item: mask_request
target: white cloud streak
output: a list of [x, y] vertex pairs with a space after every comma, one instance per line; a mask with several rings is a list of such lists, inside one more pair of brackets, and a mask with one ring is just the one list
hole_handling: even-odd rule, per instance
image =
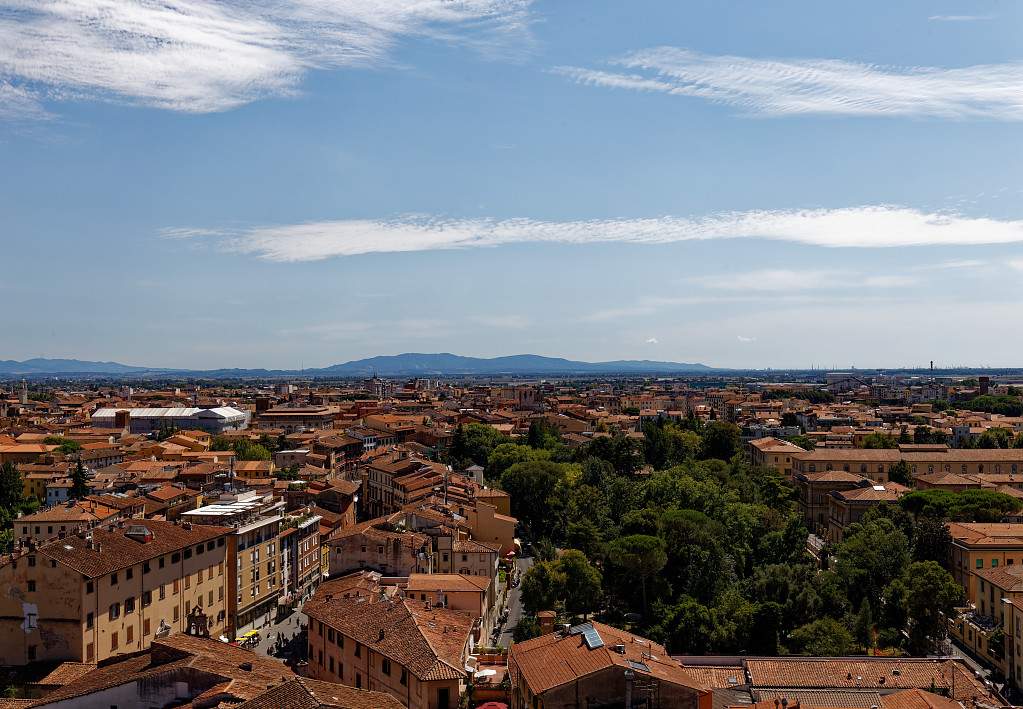
[[941, 270], [976, 269], [987, 265], [986, 261], [974, 259], [962, 259], [960, 260], [951, 260], [930, 264], [926, 264], [914, 267], [914, 270], [922, 271]]
[[993, 19], [994, 15], [934, 15], [927, 18], [931, 21], [950, 22], [962, 22], [983, 21]]
[[1023, 220], [1007, 220], [928, 212], [900, 206], [864, 206], [838, 209], [780, 210], [729, 212], [694, 218], [671, 217], [569, 221], [558, 222], [527, 219], [461, 219], [412, 216], [386, 220], [343, 220], [225, 230], [176, 228], [165, 230], [162, 235], [173, 239], [199, 238], [212, 239], [222, 250], [278, 262], [302, 262], [367, 254], [489, 247], [520, 243], [594, 244], [599, 243], [665, 244], [684, 241], [753, 238], [826, 247], [874, 248], [925, 246], [973, 246], [1023, 242]]
[[22, 87], [4, 81], [0, 75], [0, 121], [31, 121], [48, 120], [53, 116], [45, 110], [36, 96], [31, 92]]
[[287, 96], [296, 92], [304, 74], [310, 70], [385, 63], [394, 44], [403, 37], [423, 36], [482, 45], [525, 29], [530, 0], [293, 0], [227, 0], [217, 3], [200, 0], [0, 0], [0, 117], [30, 117], [39, 112], [41, 99], [106, 99], [171, 110], [200, 113], [227, 110], [267, 96]]
[[1023, 62], [1014, 62], [958, 68], [915, 67], [898, 68], [830, 59], [762, 59], [724, 55], [709, 55], [674, 47], [657, 47], [628, 54], [608, 62], [614, 70], [561, 66], [552, 70], [581, 84], [699, 98], [735, 107], [748, 114], [771, 116], [822, 114], [853, 116], [927, 116], [956, 119], [983, 118], [1011, 121], [1023, 120]]
[[708, 289], [772, 292], [782, 292], [835, 290], [866, 287], [877, 288], [894, 288], [915, 285], [918, 281], [916, 277], [898, 274], [878, 275], [866, 275], [852, 270], [808, 269], [763, 269], [751, 271], [719, 274], [689, 278], [689, 282]]

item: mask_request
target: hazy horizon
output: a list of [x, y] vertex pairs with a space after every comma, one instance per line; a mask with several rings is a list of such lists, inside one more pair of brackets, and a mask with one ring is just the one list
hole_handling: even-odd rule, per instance
[[163, 367], [300, 369], [401, 352], [446, 352], [487, 357], [526, 352], [585, 361], [644, 359], [744, 368], [926, 366], [930, 362], [1012, 367], [1023, 347], [1018, 305], [1023, 292], [1023, 59], [1019, 51], [1020, 4], [916, 1], [835, 6], [801, 0], [776, 6], [706, 2], [555, 3], [548, 0], [395, 0], [389, 3], [212, 4], [139, 4], [129, 18], [94, 0], [36, 8], [0, 0], [0, 173], [0, 203], [5, 265], [0, 287], [4, 358], [67, 357]]

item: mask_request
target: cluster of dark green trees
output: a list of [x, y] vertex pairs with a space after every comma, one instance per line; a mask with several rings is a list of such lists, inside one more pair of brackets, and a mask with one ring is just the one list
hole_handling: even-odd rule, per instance
[[1023, 401], [1018, 394], [994, 395], [987, 394], [975, 397], [966, 401], [956, 403], [956, 407], [968, 410], [1000, 414], [1007, 416], [1023, 416]]
[[571, 451], [562, 444], [556, 429], [543, 421], [534, 422], [528, 435], [517, 441], [479, 424], [459, 428], [449, 458], [457, 464], [483, 464], [489, 482], [508, 491], [524, 537], [532, 543], [535, 564], [523, 579], [522, 594], [526, 614], [515, 633], [519, 640], [539, 632], [533, 614], [551, 608], [571, 617], [596, 616], [611, 623], [628, 626], [666, 644], [672, 653], [796, 653], [834, 655], [864, 652], [874, 648], [919, 654], [935, 650], [945, 636], [942, 617], [961, 601], [961, 589], [944, 567], [950, 541], [945, 523], [949, 519], [997, 519], [1019, 504], [1008, 496], [981, 490], [961, 495], [931, 491], [908, 494], [903, 505], [878, 507], [849, 528], [842, 543], [825, 549], [823, 565], [807, 554], [807, 531], [800, 518], [794, 488], [773, 469], [752, 467], [742, 452], [738, 428], [728, 422], [691, 420], [647, 426], [642, 437], [604, 436]]
[[282, 435], [275, 437], [263, 435], [256, 443], [246, 438], [230, 438], [222, 436], [215, 436], [211, 443], [211, 451], [226, 451], [233, 450], [236, 455], [236, 459], [240, 461], [263, 461], [270, 460], [274, 452], [288, 448], [287, 439]]
[[831, 403], [835, 401], [835, 397], [831, 392], [821, 389], [769, 389], [762, 392], [761, 397], [764, 401], [787, 399], [801, 399], [806, 400], [812, 403]]
[[[13, 521], [21, 514], [29, 514], [38, 510], [42, 502], [35, 497], [25, 495], [22, 475], [15, 464], [11, 462], [0, 463], [0, 531], [0, 547], [5, 549], [13, 540]], [[72, 487], [69, 491], [69, 496], [75, 500], [89, 494], [86, 471], [79, 459], [72, 469]]]
[[[933, 429], [927, 426], [917, 426], [911, 435], [907, 426], [897, 435], [878, 432], [865, 435], [860, 447], [878, 449], [894, 449], [905, 443], [948, 443], [948, 435], [943, 431]], [[962, 443], [961, 447], [966, 448], [991, 449], [1002, 448], [1023, 448], [1023, 433], [1018, 434], [1007, 428], [995, 427], [986, 430], [975, 439], [968, 439]]]

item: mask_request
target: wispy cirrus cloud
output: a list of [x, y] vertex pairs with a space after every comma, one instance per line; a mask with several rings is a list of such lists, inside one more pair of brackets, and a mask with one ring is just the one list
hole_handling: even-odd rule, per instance
[[519, 243], [599, 244], [603, 243], [665, 244], [683, 241], [752, 238], [828, 247], [868, 248], [1002, 244], [1023, 242], [1023, 220], [1002, 220], [949, 213], [930, 213], [906, 207], [880, 205], [830, 209], [745, 211], [720, 213], [699, 217], [666, 217], [567, 221], [545, 221], [530, 219], [466, 219], [412, 216], [383, 220], [341, 220], [217, 230], [209, 228], [171, 228], [162, 233], [170, 239], [205, 238], [224, 251], [279, 262], [301, 262], [368, 254], [490, 247]]
[[1023, 61], [955, 68], [921, 67], [891, 67], [833, 59], [764, 59], [725, 55], [711, 55], [674, 47], [657, 47], [630, 53], [609, 62], [610, 68], [558, 66], [553, 71], [581, 84], [693, 97], [731, 106], [751, 115], [778, 116], [806, 114], [825, 114], [851, 116], [925, 116], [960, 119], [983, 118], [1010, 121], [1023, 120]]
[[848, 273], [836, 270], [822, 269], [762, 269], [752, 271], [717, 274], [688, 278], [689, 282], [705, 288], [721, 290], [788, 291], [805, 290], [815, 290], [831, 287], [848, 277]]
[[[178, 111], [201, 113], [227, 110], [267, 96], [287, 96], [296, 92], [306, 71], [351, 66], [371, 66], [387, 61], [391, 49], [401, 38], [419, 36], [485, 45], [525, 30], [530, 0], [349, 0], [341, 3], [333, 0], [226, 0], [217, 4], [200, 0], [0, 0], [0, 107], [0, 117], [30, 118], [39, 115], [42, 100], [103, 99]], [[21, 96], [20, 106], [6, 99]]]
[[914, 270], [920, 271], [939, 270], [962, 270], [982, 268], [987, 265], [987, 261], [976, 259], [955, 259], [929, 264], [923, 264], [914, 267]]
[[966, 22], [992, 20], [995, 16], [991, 15], [933, 15], [928, 18], [930, 21], [951, 22]]
[[853, 270], [829, 269], [763, 269], [751, 271], [719, 274], [689, 278], [689, 282], [709, 289], [772, 292], [783, 292], [833, 290], [868, 287], [875, 288], [894, 288], [914, 285], [920, 280], [913, 276], [898, 274], [867, 275]]
[[0, 78], [0, 121], [8, 121], [21, 120], [32, 121], [47, 120], [52, 117], [50, 113], [44, 109], [37, 96], [24, 88], [7, 82]]

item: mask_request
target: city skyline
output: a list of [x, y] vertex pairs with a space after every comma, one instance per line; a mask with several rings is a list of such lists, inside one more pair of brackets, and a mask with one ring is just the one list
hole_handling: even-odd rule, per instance
[[9, 268], [0, 284], [7, 341], [0, 358], [64, 357], [194, 369], [227, 367], [308, 368], [400, 352], [446, 352], [487, 357], [528, 352], [587, 361], [646, 359], [738, 368], [925, 366], [929, 362], [1015, 367], [1023, 336], [1015, 327], [1023, 262], [1021, 139], [1023, 68], [1016, 46], [1023, 10], [1006, 2], [870, 3], [839, 9], [798, 1], [770, 8], [703, 2], [566, 5], [528, 0], [325, 5], [137, 3], [132, 13], [109, 13], [95, 0], [41, 7], [9, 0], [0, 18], [0, 200]]

